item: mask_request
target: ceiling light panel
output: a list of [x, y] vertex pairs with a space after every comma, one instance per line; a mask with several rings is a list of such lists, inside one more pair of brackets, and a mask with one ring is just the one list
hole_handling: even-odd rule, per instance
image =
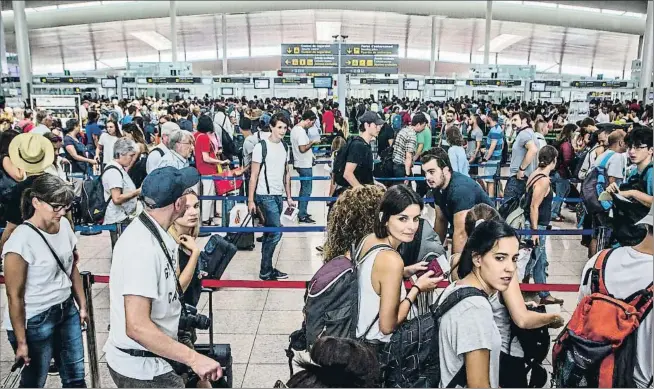
[[152, 47], [158, 51], [171, 50], [172, 44], [169, 39], [158, 33], [154, 31], [138, 31], [136, 32], [130, 32], [130, 35], [144, 42]]
[[[498, 53], [518, 42], [526, 38], [518, 35], [508, 34], [502, 34], [490, 40], [489, 52], [494, 53]], [[482, 45], [477, 51], [485, 51], [485, 45]]]

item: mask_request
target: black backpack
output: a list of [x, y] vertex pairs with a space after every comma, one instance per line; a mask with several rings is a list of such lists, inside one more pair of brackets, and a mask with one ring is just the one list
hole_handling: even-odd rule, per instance
[[[508, 353], [510, 356], [513, 339], [517, 337], [524, 354], [523, 358], [527, 367], [526, 373], [531, 372], [529, 383], [529, 388], [543, 388], [547, 381], [547, 373], [545, 369], [542, 365], [549, 352], [550, 346], [550, 337], [548, 327], [546, 326], [530, 329], [524, 329], [517, 326], [512, 319], [510, 322], [510, 332]], [[540, 313], [546, 313], [546, 307], [542, 305], [535, 307], [526, 306], [528, 310]]]
[[[289, 337], [290, 342], [289, 347], [286, 351], [291, 375], [293, 375], [292, 361], [294, 356], [294, 350], [299, 351], [309, 350], [319, 337], [326, 336], [355, 339], [359, 315], [359, 300], [358, 267], [370, 252], [380, 249], [392, 251], [392, 247], [384, 244], [372, 246], [362, 257], [361, 252], [364, 241], [357, 246], [353, 246], [351, 250], [353, 259], [342, 256], [337, 257], [327, 262], [319, 269], [308, 283], [305, 294], [304, 319], [301, 329], [293, 332]], [[378, 321], [378, 317], [368, 326], [366, 331], [361, 338], [365, 338], [372, 326]]]
[[10, 195], [17, 184], [17, 182], [11, 177], [2, 169], [0, 167], [0, 222], [4, 223], [4, 217], [6, 204]]
[[143, 181], [147, 175], [147, 156], [143, 156], [138, 159], [136, 163], [129, 169], [128, 174], [132, 180], [136, 188], [141, 187]]
[[347, 157], [351, 144], [356, 141], [365, 142], [365, 140], [359, 136], [355, 136], [349, 138], [344, 146], [339, 149], [334, 160], [334, 164], [332, 172], [334, 176], [334, 180], [338, 185], [345, 186], [350, 186], [343, 176], [347, 160]]
[[[429, 312], [406, 321], [397, 328], [384, 348], [380, 356], [380, 363], [384, 368], [384, 387], [409, 388], [430, 388], [439, 387], [440, 379], [439, 342], [439, 322], [442, 316], [464, 299], [475, 296], [488, 297], [483, 291], [473, 287], [468, 287], [455, 290], [439, 305], [442, 295], [438, 299], [436, 303], [431, 306]], [[466, 382], [465, 364], [446, 387], [465, 386]]]
[[110, 169], [115, 169], [121, 174], [121, 178], [123, 177], [123, 173], [115, 166], [109, 165], [105, 169], [99, 176], [85, 180], [82, 185], [81, 201], [80, 205], [81, 217], [81, 222], [88, 224], [101, 224], [103, 220], [108, 204], [111, 199], [105, 200], [104, 195], [105, 190], [103, 186], [102, 179], [103, 175]]
[[[612, 214], [608, 221], [608, 225], [611, 229], [611, 236], [622, 246], [634, 246], [643, 241], [647, 234], [647, 228], [643, 225], [635, 225], [648, 214], [650, 208], [637, 201], [632, 201], [626, 200], [613, 194], [612, 197]], [[648, 193], [647, 189], [647, 175], [652, 166], [651, 162], [643, 171], [642, 173], [633, 175], [624, 183], [620, 186], [620, 190], [635, 190], [644, 193]]]
[[[259, 143], [262, 149], [262, 161], [260, 167], [260, 173], [266, 165], [267, 149], [267, 145], [265, 140], [260, 140]], [[267, 192], [270, 193], [268, 178], [267, 173], [267, 167], [264, 171], [264, 178]], [[285, 150], [287, 157], [289, 153], [288, 146], [283, 139], [281, 142]], [[287, 171], [286, 166], [284, 166], [283, 181], [285, 182]], [[260, 174], [258, 178], [260, 178]]]

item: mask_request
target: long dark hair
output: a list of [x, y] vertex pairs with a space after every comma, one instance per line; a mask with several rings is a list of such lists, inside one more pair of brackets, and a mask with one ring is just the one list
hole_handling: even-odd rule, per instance
[[423, 200], [408, 186], [402, 184], [400, 185], [396, 185], [387, 190], [382, 199], [379, 205], [377, 214], [375, 218], [374, 231], [376, 237], [380, 239], [388, 237], [388, 231], [386, 225], [391, 216], [400, 214], [402, 212], [411, 205], [419, 205], [421, 211], [424, 206]]
[[483, 256], [492, 250], [498, 240], [503, 238], [512, 237], [518, 239], [518, 235], [513, 228], [503, 221], [497, 220], [484, 221], [474, 228], [473, 232], [469, 236], [465, 246], [461, 254], [457, 272], [460, 279], [465, 277], [473, 271], [473, 257], [477, 255]]

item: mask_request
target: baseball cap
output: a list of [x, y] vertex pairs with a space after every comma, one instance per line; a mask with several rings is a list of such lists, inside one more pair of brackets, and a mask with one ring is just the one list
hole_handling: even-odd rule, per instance
[[650, 209], [649, 213], [642, 219], [638, 222], [637, 221], [636, 225], [645, 225], [654, 226], [654, 204]]
[[376, 113], [371, 111], [367, 111], [360, 117], [359, 118], [359, 122], [363, 124], [364, 123], [375, 123], [376, 125], [380, 125], [384, 124], [384, 120]]
[[156, 169], [146, 176], [142, 184], [141, 195], [146, 205], [150, 208], [162, 208], [173, 204], [176, 200], [182, 196], [185, 190], [192, 187], [198, 183], [200, 179], [200, 175], [196, 169], [192, 167], [188, 167], [180, 169], [168, 166]]

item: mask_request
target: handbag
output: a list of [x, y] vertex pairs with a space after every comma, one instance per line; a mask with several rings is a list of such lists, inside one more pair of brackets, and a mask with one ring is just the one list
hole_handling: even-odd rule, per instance
[[215, 180], [216, 194], [219, 195], [223, 195], [230, 192], [240, 189], [244, 183], [240, 178], [238, 181], [229, 168], [218, 173], [217, 176], [222, 177], [232, 177], [232, 180]]

